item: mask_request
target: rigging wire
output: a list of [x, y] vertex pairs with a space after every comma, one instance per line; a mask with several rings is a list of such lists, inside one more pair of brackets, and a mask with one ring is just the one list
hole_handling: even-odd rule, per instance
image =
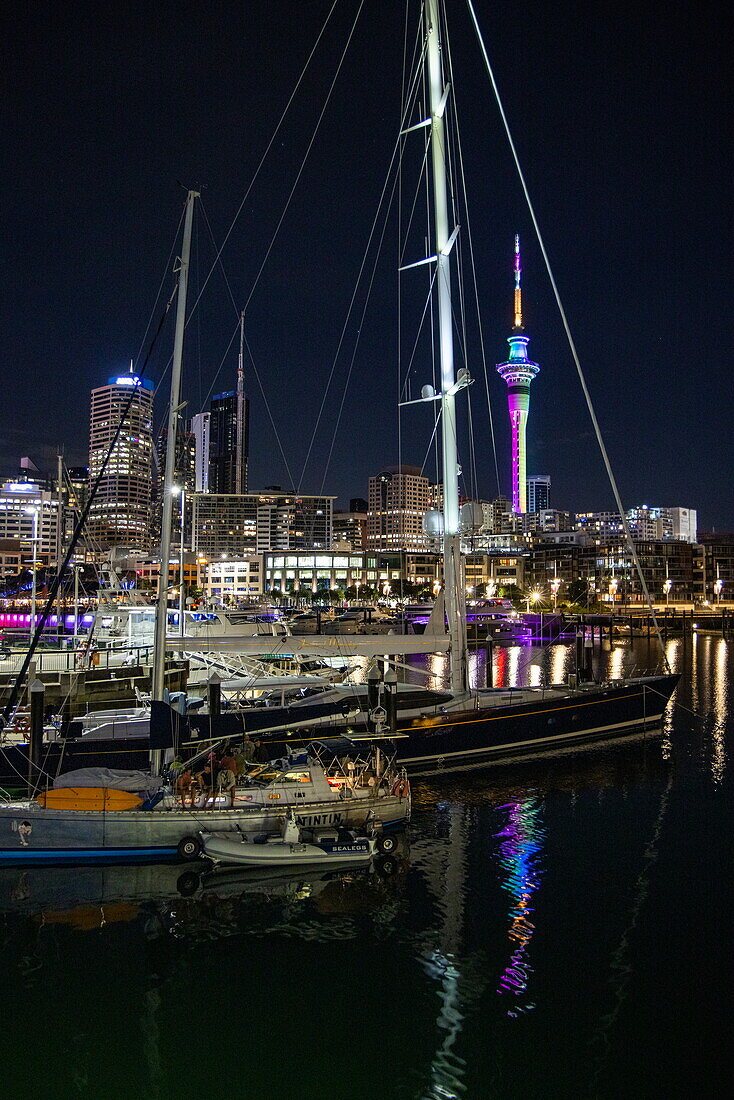
[[189, 313], [189, 319], [192, 317], [215, 269], [216, 264], [224, 249], [258, 177], [268, 155], [283, 124], [293, 101], [304, 78], [339, 0], [334, 0], [328, 13], [284, 108], [268, 143], [264, 151], [229, 227], [224, 237], [218, 253], [209, 271], [198, 295]]
[[[403, 123], [395, 142], [375, 214], [364, 250], [359, 270], [327, 381], [308, 451], [302, 468], [298, 486], [300, 492], [307, 466], [315, 441], [317, 431], [324, 411], [326, 400], [334, 375], [339, 356], [345, 339], [350, 316], [356, 300], [363, 273], [366, 266], [370, 248], [377, 228], [396, 158], [400, 154]], [[390, 193], [390, 203], [395, 192], [399, 177], [397, 169]], [[388, 214], [386, 214], [377, 254], [378, 256], [384, 236]], [[355, 346], [347, 378], [348, 383], [356, 353]], [[371, 288], [375, 275], [374, 266], [370, 282]], [[336, 426], [332, 438], [332, 451], [336, 432]], [[342, 409], [346, 395], [346, 390], [342, 399]], [[369, 298], [369, 289], [365, 309]]]
[[[245, 336], [245, 343], [253, 370], [260, 389], [265, 406], [288, 478], [291, 488], [295, 493], [295, 485], [267, 396], [250, 348]], [[207, 400], [213, 391], [214, 385], [227, 355], [240, 328], [240, 314], [220, 253], [217, 258], [228, 294], [237, 318], [237, 323], [219, 367], [216, 373], [208, 395]], [[202, 215], [212, 243], [216, 249], [212, 228], [205, 210], [200, 199]]]
[[295, 178], [284, 207], [273, 234], [244, 306], [246, 310], [256, 289], [264, 268], [289, 208], [292, 198], [305, 167], [339, 76], [364, 5], [365, 0], [360, 0], [359, 7], [346, 41], [344, 48], [306, 149], [302, 161]]
[[530, 215], [574, 362], [617, 507], [642, 588], [653, 622], [666, 670], [670, 673], [670, 667], [657, 618], [631, 532], [630, 526], [622, 502], [616, 479], [614, 475], [572, 333], [555, 279], [514, 141], [495, 77], [477, 19], [472, 0], [466, 0], [483, 58]]

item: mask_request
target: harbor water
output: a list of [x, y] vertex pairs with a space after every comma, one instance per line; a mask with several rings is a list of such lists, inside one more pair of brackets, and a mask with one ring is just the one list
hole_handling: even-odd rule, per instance
[[[724, 970], [731, 948], [734, 642], [711, 635], [667, 640], [668, 659], [683, 678], [661, 734], [415, 783], [413, 823], [393, 859], [372, 870], [264, 876], [238, 870], [212, 874], [202, 864], [144, 867], [0, 869], [0, 928], [4, 1014], [0, 1038], [5, 1096], [71, 1098], [278, 1097], [402, 1100], [462, 1098], [678, 1097], [722, 1095], [727, 1083], [731, 988]], [[497, 684], [562, 680], [570, 667], [573, 647], [558, 644], [544, 651], [526, 645], [494, 649], [494, 679]], [[595, 672], [608, 677], [654, 669], [660, 660], [653, 643], [641, 639], [595, 650]], [[472, 654], [475, 678], [486, 682], [486, 652]], [[439, 686], [444, 660], [429, 657], [425, 669]]]

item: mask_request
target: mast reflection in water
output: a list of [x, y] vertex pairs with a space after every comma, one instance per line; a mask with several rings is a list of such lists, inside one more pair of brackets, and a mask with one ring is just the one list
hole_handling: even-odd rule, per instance
[[512, 1003], [506, 1014], [514, 1016], [536, 1007], [527, 997], [529, 980], [532, 970], [528, 959], [529, 945], [535, 930], [531, 917], [534, 911], [531, 901], [533, 895], [540, 885], [543, 873], [541, 854], [545, 833], [541, 823], [542, 803], [536, 798], [531, 797], [501, 806], [499, 811], [507, 814], [506, 826], [495, 835], [500, 841], [500, 863], [506, 874], [500, 885], [511, 895], [513, 902], [509, 912], [510, 922], [508, 936], [514, 949], [509, 962], [499, 980], [498, 992], [508, 996]]

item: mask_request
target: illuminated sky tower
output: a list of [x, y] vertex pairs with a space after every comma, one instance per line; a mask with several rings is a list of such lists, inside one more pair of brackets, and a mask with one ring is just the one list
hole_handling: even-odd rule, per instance
[[515, 277], [514, 306], [515, 315], [513, 335], [507, 339], [510, 349], [508, 361], [497, 365], [497, 371], [508, 385], [508, 406], [512, 429], [512, 452], [513, 512], [526, 513], [526, 424], [529, 408], [529, 398], [530, 384], [540, 369], [538, 365], [527, 358], [528, 336], [523, 335], [520, 277], [521, 271], [519, 236], [515, 236]]

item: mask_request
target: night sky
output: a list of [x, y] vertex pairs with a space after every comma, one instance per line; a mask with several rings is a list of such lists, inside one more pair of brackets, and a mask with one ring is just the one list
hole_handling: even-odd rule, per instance
[[[222, 241], [331, 6], [329, 0], [225, 2], [5, 3], [0, 10], [3, 179], [0, 225], [4, 283], [0, 304], [0, 351], [3, 373], [0, 461], [8, 473], [26, 453], [48, 467], [60, 444], [70, 464], [86, 463], [89, 392], [138, 356], [189, 186], [200, 188], [214, 239]], [[625, 503], [695, 506], [701, 529], [734, 530], [732, 406], [730, 59], [726, 50], [730, 5], [705, 2], [626, 4], [474, 0]], [[247, 305], [247, 338], [291, 473], [285, 468], [251, 361], [245, 364], [251, 406], [250, 487], [293, 483], [303, 491], [366, 497], [368, 476], [397, 459], [396, 370], [396, 243], [386, 239], [367, 314], [353, 313], [310, 457], [303, 468], [398, 128], [403, 40], [403, 4], [366, 0], [311, 153], [261, 276], [256, 280], [358, 10], [360, 0], [340, 0], [303, 86], [221, 256], [238, 309]], [[515, 231], [523, 240], [523, 296], [530, 355], [542, 368], [531, 389], [527, 471], [552, 475], [552, 505], [576, 511], [615, 507], [463, 0], [447, 0], [502, 492], [511, 490], [506, 390], [493, 365], [505, 358], [512, 321], [512, 250]], [[236, 345], [216, 375], [236, 324], [236, 311], [219, 270], [213, 276], [188, 327], [184, 388], [190, 414], [204, 408], [209, 393], [234, 388]], [[468, 446], [462, 445], [466, 487], [489, 499], [497, 494], [480, 358], [470, 352], [477, 480], [473, 487]], [[430, 412], [418, 408], [403, 415], [403, 461], [422, 464], [431, 432]], [[215, 256], [205, 219], [197, 218], [189, 300], [194, 300]], [[148, 372], [157, 383], [171, 354], [172, 316]], [[411, 368], [413, 396], [432, 373], [426, 357]], [[422, 301], [425, 273], [402, 293], [409, 308]], [[339, 409], [359, 327], [360, 337], [341, 418]], [[415, 335], [405, 320], [404, 344]]]

